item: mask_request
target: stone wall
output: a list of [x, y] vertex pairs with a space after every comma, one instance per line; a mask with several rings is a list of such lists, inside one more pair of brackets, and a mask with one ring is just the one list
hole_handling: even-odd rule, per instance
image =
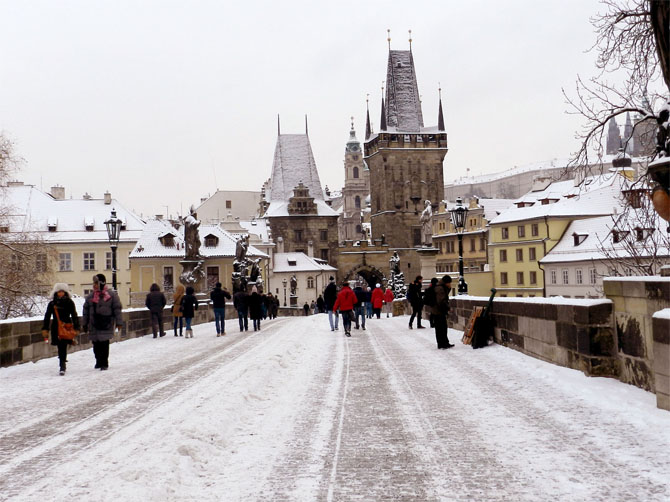
[[[15, 321], [8, 320], [0, 322], [0, 366], [5, 367], [13, 364], [38, 360], [56, 356], [58, 348], [44, 342], [41, 332], [43, 322], [42, 318], [32, 318], [27, 320]], [[120, 333], [116, 333], [112, 342], [117, 342], [146, 335], [152, 333], [150, 314], [147, 309], [129, 309], [123, 311], [123, 328]], [[215, 319], [210, 304], [201, 304], [193, 320], [193, 325], [211, 322]], [[70, 351], [88, 350], [93, 346], [88, 339], [88, 334], [81, 334], [77, 339], [78, 345], [70, 347]], [[166, 308], [164, 312], [164, 328], [171, 337], [172, 324], [173, 320], [170, 309]], [[234, 322], [237, 327], [237, 315], [231, 303], [226, 308], [226, 323]]]
[[658, 407], [670, 410], [670, 307], [654, 314], [652, 320], [652, 324], [654, 351], [654, 357], [653, 368], [655, 380], [655, 387]]

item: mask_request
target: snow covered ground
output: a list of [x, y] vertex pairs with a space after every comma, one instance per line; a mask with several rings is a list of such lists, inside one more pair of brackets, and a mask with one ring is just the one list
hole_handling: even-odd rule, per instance
[[263, 323], [262, 331], [239, 334], [235, 322], [227, 321], [228, 336], [216, 339], [213, 324], [195, 326], [195, 339], [142, 337], [111, 346], [109, 372], [96, 371], [91, 351], [70, 354], [67, 375], [60, 378], [56, 358], [0, 370], [3, 412], [0, 416], [0, 501], [50, 501], [354, 500], [543, 501], [669, 501], [670, 493], [670, 413], [655, 408], [655, 395], [610, 379], [587, 378], [578, 372], [548, 364], [496, 345], [476, 351], [459, 343], [460, 333], [450, 332], [455, 349], [437, 351], [432, 330], [407, 330], [407, 317], [368, 320], [367, 331], [353, 330], [351, 339], [330, 330], [325, 314], [303, 318], [283, 318]]

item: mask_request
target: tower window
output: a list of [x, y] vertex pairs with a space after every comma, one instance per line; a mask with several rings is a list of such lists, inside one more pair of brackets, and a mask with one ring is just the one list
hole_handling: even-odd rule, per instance
[[353, 178], [359, 178], [359, 169], [356, 165], [354, 168], [353, 166]]
[[[361, 207], [361, 201], [360, 196], [356, 195], [354, 200], [356, 209], [360, 209]], [[357, 177], [356, 175], [355, 177]]]

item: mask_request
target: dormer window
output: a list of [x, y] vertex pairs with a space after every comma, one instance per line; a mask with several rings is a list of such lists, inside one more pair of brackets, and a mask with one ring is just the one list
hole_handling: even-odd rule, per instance
[[47, 225], [49, 233], [50, 232], [55, 232], [57, 228], [58, 220], [56, 217], [49, 217], [47, 221]]
[[212, 234], [210, 234], [205, 237], [205, 246], [208, 247], [215, 247], [217, 246], [219, 241], [218, 237]]
[[575, 246], [577, 246], [584, 242], [588, 236], [588, 234], [581, 234], [573, 233], [574, 245]]
[[297, 261], [295, 260], [288, 260], [288, 265], [291, 266], [297, 266]]
[[171, 233], [167, 233], [159, 237], [159, 239], [161, 243], [164, 247], [174, 247], [175, 245], [174, 237], [176, 237]]
[[9, 226], [3, 225], [1, 226], [0, 227], [0, 233], [8, 233], [9, 231]]
[[623, 190], [622, 192], [627, 201], [632, 208], [637, 209], [642, 207], [643, 196], [646, 190], [640, 189], [636, 189], [634, 190]]
[[612, 234], [613, 242], [616, 243], [623, 241], [628, 235], [630, 233], [627, 231], [612, 230]]
[[639, 241], [645, 240], [647, 238], [654, 232], [654, 229], [652, 229], [636, 227], [634, 230], [635, 230], [636, 236], [636, 240]]
[[89, 232], [94, 230], [94, 220], [92, 217], [87, 216], [85, 219], [84, 223], [86, 231], [90, 231]]

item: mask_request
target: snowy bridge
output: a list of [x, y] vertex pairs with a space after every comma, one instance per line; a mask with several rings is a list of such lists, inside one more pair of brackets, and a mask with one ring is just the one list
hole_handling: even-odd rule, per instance
[[216, 339], [212, 323], [195, 326], [195, 339], [141, 337], [112, 345], [109, 372], [94, 371], [90, 350], [70, 354], [67, 375], [59, 378], [57, 360], [51, 359], [0, 369], [3, 410], [0, 420], [0, 500], [24, 501], [43, 500], [159, 501], [186, 500], [308, 500], [591, 501], [670, 500], [670, 413], [656, 408], [655, 395], [612, 379], [589, 378], [577, 371], [552, 365], [497, 345], [476, 351], [460, 344], [458, 332], [450, 333], [455, 349], [436, 351], [432, 330], [407, 330], [407, 317], [368, 320], [367, 331], [354, 330], [351, 339], [329, 329], [326, 315], [268, 321], [260, 332], [238, 333], [234, 322], [227, 321], [228, 336]]

